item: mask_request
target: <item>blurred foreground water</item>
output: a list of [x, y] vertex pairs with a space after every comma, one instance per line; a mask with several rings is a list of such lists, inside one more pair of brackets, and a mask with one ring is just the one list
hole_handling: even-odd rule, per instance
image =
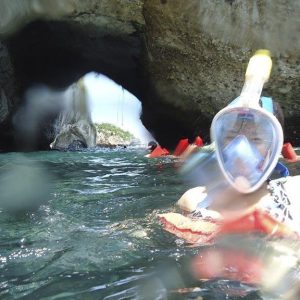
[[[196, 282], [188, 272], [189, 259], [199, 251], [199, 247], [191, 247], [180, 240], [163, 231], [157, 219], [157, 214], [171, 210], [176, 201], [188, 187], [182, 181], [176, 170], [176, 164], [170, 159], [146, 159], [143, 149], [104, 149], [82, 152], [61, 152], [9, 153], [0, 155], [0, 185], [1, 189], [0, 230], [0, 299], [210, 299], [265, 299], [256, 287], [238, 282], [230, 282], [222, 279], [211, 281]], [[292, 174], [300, 174], [300, 163], [291, 165]], [[193, 290], [188, 287], [198, 287]]]

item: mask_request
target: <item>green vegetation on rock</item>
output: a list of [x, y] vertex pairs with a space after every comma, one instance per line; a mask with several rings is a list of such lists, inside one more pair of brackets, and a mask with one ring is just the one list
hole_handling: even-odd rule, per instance
[[131, 133], [120, 128], [112, 124], [108, 123], [104, 123], [98, 124], [97, 123], [95, 124], [97, 131], [97, 133], [101, 133], [105, 136], [107, 137], [111, 136], [115, 136], [123, 140], [123, 141], [130, 142], [134, 139], [134, 137]]

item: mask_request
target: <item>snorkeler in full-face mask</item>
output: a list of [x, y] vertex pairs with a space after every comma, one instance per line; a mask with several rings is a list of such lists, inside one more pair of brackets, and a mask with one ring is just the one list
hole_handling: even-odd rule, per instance
[[[288, 170], [278, 161], [282, 147], [283, 137], [281, 125], [272, 112], [273, 104], [271, 98], [260, 97], [263, 83], [268, 79], [271, 67], [271, 60], [267, 51], [259, 51], [250, 61], [246, 74], [246, 82], [240, 96], [228, 106], [219, 112], [212, 121], [211, 130], [212, 145], [208, 152], [199, 151], [183, 165], [181, 173], [194, 183], [201, 183], [184, 193], [177, 203], [181, 213], [160, 213], [159, 218], [165, 230], [189, 243], [207, 247], [199, 247], [199, 253], [192, 258], [188, 266], [193, 277], [202, 280], [225, 278], [224, 279], [249, 283], [253, 286], [257, 285], [272, 295], [277, 292], [281, 294], [291, 287], [291, 283], [299, 282], [299, 259], [295, 259], [295, 253], [290, 246], [300, 242], [300, 207], [299, 194], [300, 176], [289, 176]], [[274, 170], [280, 170], [281, 177], [273, 180]], [[280, 238], [278, 245], [266, 244], [275, 238]], [[284, 248], [281, 242], [283, 240], [293, 241]], [[261, 107], [260, 102], [264, 102]]]
[[[246, 73], [246, 80], [241, 94], [238, 101], [220, 111], [215, 117], [212, 122], [211, 129], [211, 136], [213, 141], [215, 141], [217, 159], [221, 170], [225, 178], [230, 185], [238, 191], [242, 193], [250, 193], [256, 190], [263, 184], [273, 171], [277, 163], [282, 148], [283, 140], [283, 134], [281, 126], [279, 122], [273, 114], [262, 108], [259, 103], [262, 89], [264, 83], [269, 77], [272, 63], [270, 58], [265, 51], [259, 51], [250, 61]], [[257, 75], [257, 68], [259, 71]]]
[[[246, 215], [259, 212], [261, 223], [270, 217], [275, 227], [268, 228], [261, 226], [260, 221], [256, 222], [257, 228], [249, 228], [249, 231], [264, 228], [264, 230], [272, 232], [275, 228], [283, 228], [277, 225], [284, 223], [291, 231], [300, 233], [300, 206], [297, 197], [297, 187], [300, 183], [300, 176], [289, 176], [271, 180], [274, 170], [278, 168], [278, 162], [283, 143], [283, 132], [280, 123], [270, 110], [260, 106], [262, 87], [269, 77], [272, 63], [268, 51], [260, 49], [250, 60], [246, 73], [246, 80], [240, 96], [226, 107], [216, 114], [211, 124], [211, 137], [214, 151], [207, 157], [200, 152], [184, 165], [182, 174], [188, 175], [200, 156], [197, 172], [190, 172], [196, 181], [200, 182], [199, 186], [187, 191], [178, 201], [179, 207], [184, 211], [184, 215], [177, 214], [178, 219], [169, 220], [170, 228], [175, 228], [178, 221], [184, 227], [185, 218], [209, 218], [221, 220], [231, 220], [240, 218]], [[166, 221], [171, 215], [165, 214], [161, 217]], [[289, 175], [285, 168], [283, 174]]]
[[208, 153], [204, 151], [198, 153], [189, 159], [181, 170], [184, 177], [189, 181], [198, 185], [205, 185], [208, 189], [213, 190], [219, 188], [223, 189], [228, 184], [240, 193], [250, 193], [256, 190], [263, 184], [273, 171], [277, 164], [283, 141], [283, 134], [281, 126], [274, 114], [273, 103], [271, 98], [261, 97], [261, 93], [264, 82], [269, 78], [272, 63], [270, 58], [265, 51], [258, 51], [255, 56], [251, 58], [246, 73], [246, 78], [244, 86], [240, 96], [223, 109], [214, 117], [211, 127], [211, 135], [213, 150]]

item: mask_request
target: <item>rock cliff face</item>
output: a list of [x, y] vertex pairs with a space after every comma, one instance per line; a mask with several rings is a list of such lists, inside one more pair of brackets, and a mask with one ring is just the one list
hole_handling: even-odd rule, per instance
[[[244, 74], [249, 58], [257, 48], [269, 48], [273, 54], [273, 70], [270, 80], [264, 90], [264, 94], [271, 96], [282, 105], [285, 116], [285, 133], [287, 139], [299, 145], [300, 89], [300, 42], [297, 36], [300, 29], [300, 6], [297, 0], [250, 1], [234, 0], [91, 0], [87, 1], [73, 0], [23, 0], [2, 0], [0, 12], [0, 149], [5, 151], [22, 149], [22, 143], [15, 131], [14, 114], [23, 103], [25, 91], [33, 84], [44, 84], [52, 88], [65, 88], [90, 71], [95, 71], [110, 77], [140, 99], [143, 106], [143, 114], [142, 119], [145, 125], [164, 146], [173, 147], [182, 136], [192, 137], [199, 134], [208, 139], [210, 123], [214, 114], [240, 93], [244, 79]], [[38, 137], [41, 141], [34, 146], [40, 148], [47, 148], [51, 141], [44, 133], [42, 125]], [[56, 117], [51, 114], [47, 127]]]

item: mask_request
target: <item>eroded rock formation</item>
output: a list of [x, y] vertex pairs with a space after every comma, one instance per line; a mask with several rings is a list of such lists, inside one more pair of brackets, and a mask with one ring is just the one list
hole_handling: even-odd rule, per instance
[[96, 146], [96, 141], [97, 131], [92, 121], [87, 100], [87, 94], [83, 79], [81, 79], [71, 87], [71, 95], [66, 98], [65, 106], [58, 118], [55, 125], [56, 130], [54, 141], [50, 145], [50, 149], [63, 150], [76, 150], [84, 148], [91, 148]]
[[[2, 0], [0, 14], [0, 89], [1, 100], [0, 115], [0, 149], [5, 150], [22, 149], [21, 142], [16, 134], [13, 119], [15, 113], [23, 102], [25, 92], [31, 85], [39, 83], [54, 88], [65, 88], [76, 81], [89, 71], [95, 71], [110, 77], [140, 99], [143, 106], [143, 122], [161, 144], [171, 147], [183, 136], [192, 137], [199, 134], [208, 139], [211, 119], [216, 112], [239, 94], [243, 85], [245, 69], [249, 58], [257, 48], [269, 48], [273, 54], [273, 71], [269, 82], [264, 89], [264, 94], [271, 96], [281, 103], [286, 118], [285, 127], [286, 138], [295, 144], [299, 144], [300, 90], [300, 43], [297, 36], [300, 29], [300, 6], [297, 0], [248, 1], [236, 0], [100, 0], [81, 1], [77, 0], [23, 0]], [[34, 144], [45, 149], [51, 140], [41, 131], [36, 137], [45, 141]], [[48, 126], [59, 115], [58, 111], [46, 122]]]

